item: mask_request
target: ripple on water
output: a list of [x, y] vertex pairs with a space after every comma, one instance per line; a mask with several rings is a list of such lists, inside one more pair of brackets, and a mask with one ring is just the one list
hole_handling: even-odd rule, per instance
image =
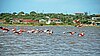
[[[37, 56], [100, 56], [100, 39], [98, 34], [100, 34], [99, 28], [91, 27], [78, 28], [74, 27], [57, 26], [55, 26], [52, 27], [52, 26], [47, 27], [49, 26], [44, 27], [46, 26], [38, 27], [26, 27], [28, 26], [24, 27], [26, 26], [22, 27], [23, 28], [27, 28], [29, 29], [32, 28], [30, 29], [34, 28], [37, 29], [35, 28], [40, 29], [46, 29], [48, 28], [53, 30], [54, 32], [54, 34], [52, 35], [50, 35], [42, 33], [36, 34], [32, 33], [30, 34], [24, 33], [21, 35], [16, 35], [10, 32], [6, 33], [2, 33], [2, 31], [0, 31], [0, 56], [34, 56], [32, 55]], [[71, 31], [78, 32], [74, 35], [72, 35], [72, 36], [67, 33], [68, 34], [63, 34], [64, 31], [67, 32]], [[85, 36], [83, 37], [78, 37], [78, 35], [77, 34], [81, 32], [82, 31], [86, 32], [85, 33]], [[17, 29], [22, 28], [18, 26], [17, 26]], [[7, 27], [10, 28], [14, 28], [12, 27]]]

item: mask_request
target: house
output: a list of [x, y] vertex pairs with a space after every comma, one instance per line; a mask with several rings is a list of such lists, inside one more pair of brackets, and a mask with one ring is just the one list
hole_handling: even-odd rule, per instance
[[92, 20], [100, 20], [100, 17], [92, 17]]
[[63, 23], [60, 19], [54, 18], [50, 19], [45, 23], [47, 24], [54, 23], [58, 24]]
[[2, 24], [6, 21], [5, 20], [0, 19], [0, 24]]
[[84, 13], [82, 12], [76, 12], [75, 15], [80, 16], [84, 15]]
[[41, 19], [40, 18], [39, 23], [45, 23], [47, 21], [43, 19]]
[[11, 20], [10, 21], [10, 22], [15, 23], [22, 23], [22, 20], [24, 19], [19, 18], [15, 18]]
[[11, 20], [10, 21], [10, 22], [15, 23], [26, 23], [24, 24], [31, 23], [39, 23], [39, 20], [35, 20], [29, 19], [23, 19], [19, 18], [15, 18]]
[[26, 24], [29, 23], [39, 23], [39, 20], [35, 20], [29, 19], [23, 19], [22, 22]]
[[100, 26], [100, 17], [92, 17], [92, 22], [91, 23], [96, 25], [99, 26]]
[[97, 26], [100, 26], [100, 22], [95, 22]]

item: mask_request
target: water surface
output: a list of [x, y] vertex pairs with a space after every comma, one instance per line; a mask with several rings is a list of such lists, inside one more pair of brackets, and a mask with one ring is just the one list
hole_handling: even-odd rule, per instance
[[[38, 26], [34, 27], [28, 26], [19, 27], [20, 26], [16, 27], [17, 29], [21, 28], [28, 29], [38, 29], [42, 30], [47, 29], [52, 29], [54, 33], [51, 35], [46, 34], [42, 33], [37, 34], [33, 33], [27, 34], [29, 33], [24, 33], [21, 35], [17, 35], [12, 33], [11, 31], [7, 33], [3, 33], [1, 29], [0, 32], [0, 56], [100, 56], [100, 28], [94, 27], [89, 27], [79, 28], [73, 27], [67, 26], [69, 27], [61, 26]], [[63, 34], [64, 30], [66, 32], [73, 31], [77, 32], [77, 33], [73, 35], [67, 34], [69, 33]], [[77, 36], [79, 35], [77, 34], [81, 32], [84, 32], [85, 34], [85, 36], [81, 37]], [[11, 29], [14, 27], [7, 27]]]

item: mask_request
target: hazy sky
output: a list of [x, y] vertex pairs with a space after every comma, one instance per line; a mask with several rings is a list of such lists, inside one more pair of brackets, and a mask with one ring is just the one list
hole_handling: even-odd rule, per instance
[[83, 12], [90, 12], [91, 14], [95, 13], [99, 13], [100, 15], [100, 0], [0, 0], [0, 13], [5, 12], [17, 12], [24, 11], [25, 13], [29, 13], [31, 11], [41, 12], [46, 13], [68, 13]]

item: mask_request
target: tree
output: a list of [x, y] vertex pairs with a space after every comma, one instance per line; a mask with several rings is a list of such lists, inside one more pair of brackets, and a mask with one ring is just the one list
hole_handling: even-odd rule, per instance
[[23, 15], [25, 13], [22, 11], [17, 14], [19, 15]]
[[88, 12], [84, 12], [85, 14], [86, 17], [88, 14]]
[[13, 15], [16, 15], [18, 13], [14, 12], [13, 11]]
[[35, 11], [31, 11], [30, 14], [31, 15], [35, 15], [37, 13]]
[[0, 16], [2, 19], [11, 17], [12, 14], [10, 13], [1, 13]]
[[10, 21], [10, 19], [9, 18], [5, 18], [6, 22], [9, 23]]

